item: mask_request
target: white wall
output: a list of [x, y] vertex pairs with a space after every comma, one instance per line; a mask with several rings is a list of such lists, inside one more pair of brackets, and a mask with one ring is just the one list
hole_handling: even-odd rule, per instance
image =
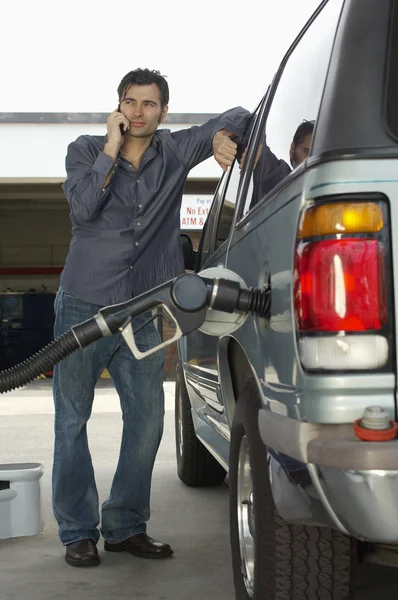
[[[82, 134], [101, 135], [106, 135], [106, 124], [0, 124], [0, 184], [2, 178], [55, 178], [64, 179], [66, 175], [64, 163], [68, 144]], [[221, 169], [213, 159], [209, 159], [190, 172], [189, 178], [219, 178], [222, 173]], [[165, 125], [168, 129], [173, 130], [181, 129], [188, 126], [180, 125], [176, 126], [170, 125]]]

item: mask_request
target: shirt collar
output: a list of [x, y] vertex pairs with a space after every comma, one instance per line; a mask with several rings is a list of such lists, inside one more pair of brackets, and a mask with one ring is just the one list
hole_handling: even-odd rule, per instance
[[[153, 136], [150, 145], [153, 146], [156, 150], [160, 145], [160, 141], [157, 134], [157, 131], [156, 131]], [[107, 133], [104, 137], [104, 146], [108, 141], [108, 136]]]

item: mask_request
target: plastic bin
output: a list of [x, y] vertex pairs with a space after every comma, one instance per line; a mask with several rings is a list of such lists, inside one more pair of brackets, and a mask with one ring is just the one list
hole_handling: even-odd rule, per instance
[[42, 531], [41, 498], [41, 480], [44, 470], [43, 465], [39, 463], [21, 463], [17, 464], [0, 464], [0, 539], [5, 539], [15, 537], [36, 535]]

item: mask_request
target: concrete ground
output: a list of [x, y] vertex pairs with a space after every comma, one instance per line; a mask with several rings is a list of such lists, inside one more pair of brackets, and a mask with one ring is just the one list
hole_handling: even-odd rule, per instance
[[[42, 462], [46, 468], [42, 481], [43, 534], [33, 537], [0, 541], [0, 600], [63, 600], [74, 598], [85, 600], [147, 599], [154, 600], [234, 600], [230, 559], [228, 521], [228, 489], [224, 486], [211, 489], [189, 489], [180, 482], [176, 474], [174, 439], [173, 406], [174, 383], [165, 382], [166, 400], [165, 433], [157, 459], [153, 480], [152, 513], [148, 534], [171, 544], [175, 553], [172, 559], [153, 561], [136, 558], [129, 555], [104, 553], [100, 542], [102, 562], [100, 567], [89, 569], [76, 569], [65, 564], [51, 509], [51, 472], [53, 429], [53, 413], [50, 381], [40, 380], [25, 388], [0, 396], [0, 462]], [[117, 398], [108, 380], [102, 381], [97, 390], [93, 414], [89, 424], [90, 444], [101, 500], [107, 496], [116, 463], [120, 443], [121, 421]], [[398, 571], [368, 566], [361, 569], [355, 600], [395, 600], [398, 595]]]

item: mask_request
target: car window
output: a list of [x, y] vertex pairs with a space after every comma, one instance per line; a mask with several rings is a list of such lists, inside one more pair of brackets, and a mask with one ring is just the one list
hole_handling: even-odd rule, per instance
[[210, 256], [214, 248], [213, 240], [214, 236], [215, 222], [220, 209], [220, 205], [222, 201], [224, 189], [229, 176], [226, 172], [221, 178], [216, 189], [212, 203], [201, 235], [196, 262], [195, 270], [198, 272]]
[[229, 233], [231, 229], [236, 203], [237, 196], [240, 180], [241, 170], [238, 162], [236, 159], [233, 165], [224, 196], [219, 218], [216, 233], [216, 248], [217, 248], [228, 239]]
[[344, 0], [329, 0], [301, 39], [296, 45], [287, 60], [274, 94], [266, 111], [268, 115], [264, 127], [257, 140], [256, 161], [248, 166], [251, 170], [251, 179], [243, 211], [243, 215], [264, 198], [297, 167], [305, 160], [310, 152], [313, 132], [319, 110], [339, 18]]
[[228, 239], [232, 225], [240, 186], [242, 170], [241, 167], [244, 163], [248, 145], [260, 111], [258, 107], [254, 113], [253, 113], [243, 138], [239, 140], [236, 158], [233, 164], [230, 168], [230, 173], [227, 181], [221, 208], [218, 220], [215, 236], [215, 250]]

